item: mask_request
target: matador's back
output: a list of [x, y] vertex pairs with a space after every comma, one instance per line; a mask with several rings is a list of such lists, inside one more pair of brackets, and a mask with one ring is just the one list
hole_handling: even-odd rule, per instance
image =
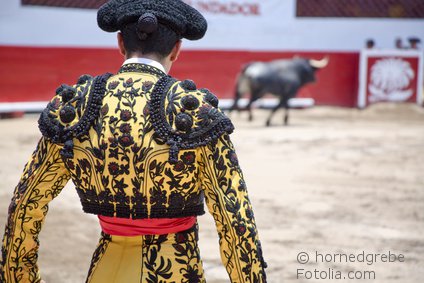
[[[37, 265], [38, 237], [50, 201], [58, 195], [69, 179], [73, 181], [85, 212], [115, 219], [180, 219], [204, 214], [204, 200], [214, 218], [220, 240], [221, 257], [232, 282], [265, 282], [265, 264], [253, 214], [242, 173], [229, 135], [233, 130], [233, 125], [218, 107], [218, 98], [206, 89], [198, 89], [192, 80], [178, 81], [151, 65], [139, 63], [128, 63], [123, 65], [116, 75], [108, 74], [95, 77], [82, 76], [74, 86], [63, 85], [58, 88], [56, 94], [40, 117], [39, 126], [43, 136], [26, 167], [14, 194], [9, 210], [9, 217], [3, 242], [0, 278], [5, 282], [39, 282], [40, 276]], [[180, 253], [179, 246], [173, 246], [176, 255]], [[182, 262], [177, 258], [176, 266]], [[92, 268], [98, 259], [94, 258]]]
[[223, 134], [232, 132], [233, 127], [230, 121], [218, 108], [218, 99], [206, 89], [197, 89], [193, 81], [177, 81], [151, 65], [133, 64], [124, 64], [116, 75], [108, 74], [94, 78], [85, 76], [74, 86], [61, 86], [40, 119], [40, 128], [45, 137], [58, 144], [66, 166], [75, 184], [85, 212], [103, 215], [130, 218], [164, 218], [189, 216], [204, 214], [202, 180], [199, 176], [202, 162], [202, 146], [215, 143]]

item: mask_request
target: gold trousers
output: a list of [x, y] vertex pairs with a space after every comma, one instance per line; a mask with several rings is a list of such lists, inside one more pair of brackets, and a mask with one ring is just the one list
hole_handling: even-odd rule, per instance
[[155, 282], [172, 283], [170, 282], [180, 283], [191, 282], [189, 283], [205, 282], [204, 274], [198, 246], [198, 231], [196, 225], [191, 229], [173, 234], [136, 236], [135, 237], [113, 236], [102, 233], [99, 243], [94, 253], [86, 283], [151, 283]]

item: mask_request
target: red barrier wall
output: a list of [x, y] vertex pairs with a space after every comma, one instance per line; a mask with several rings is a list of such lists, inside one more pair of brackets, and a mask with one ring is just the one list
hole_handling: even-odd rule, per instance
[[[222, 98], [232, 98], [236, 76], [242, 65], [251, 61], [267, 61], [275, 59], [290, 58], [296, 55], [309, 58], [319, 59], [329, 54], [330, 61], [329, 65], [317, 73], [317, 82], [309, 85], [301, 90], [298, 97], [313, 97], [318, 105], [328, 105], [354, 107], [356, 103], [358, 79], [359, 53], [333, 52], [260, 52], [203, 50], [205, 51], [184, 51], [171, 71], [171, 75], [181, 79], [189, 78], [195, 81], [198, 86], [208, 88]], [[62, 83], [73, 84], [81, 74], [87, 74], [96, 75], [107, 72], [116, 72], [124, 60], [116, 49], [88, 48], [57, 48], [0, 46], [0, 84], [1, 88], [0, 102], [37, 101], [49, 100], [54, 94], [55, 89]]]

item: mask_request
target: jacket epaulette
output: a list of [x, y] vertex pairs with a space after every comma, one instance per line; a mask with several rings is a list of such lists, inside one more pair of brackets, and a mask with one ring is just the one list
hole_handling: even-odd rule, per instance
[[169, 76], [165, 76], [160, 78], [152, 92], [149, 107], [152, 122], [156, 135], [170, 146], [169, 162], [174, 163], [178, 162], [178, 154], [180, 149], [192, 149], [209, 144], [215, 141], [224, 133], [232, 133], [234, 127], [231, 121], [218, 107], [219, 101], [217, 97], [207, 89], [198, 89], [192, 80], [179, 81]]
[[88, 75], [84, 75], [79, 78], [75, 86], [71, 86], [63, 84], [56, 90], [56, 94], [41, 114], [39, 121], [39, 128], [43, 136], [54, 143], [63, 145], [61, 152], [63, 158], [73, 158], [73, 139], [87, 134], [94, 120], [95, 120], [102, 105], [102, 102], [106, 87], [107, 79], [113, 74], [107, 73], [93, 78]]

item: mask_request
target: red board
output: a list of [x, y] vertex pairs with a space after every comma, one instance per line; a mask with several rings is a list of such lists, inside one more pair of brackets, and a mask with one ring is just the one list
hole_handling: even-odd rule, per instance
[[[382, 77], [381, 80], [385, 80], [383, 79], [384, 73], [388, 73], [388, 69], [387, 66], [383, 72], [380, 70], [383, 64], [388, 65], [396, 65], [395, 68], [402, 68], [402, 64], [406, 68], [403, 70], [394, 70], [396, 74], [399, 72], [397, 79], [405, 80], [405, 84], [401, 86], [400, 85], [398, 90], [404, 92], [408, 92], [409, 90], [410, 95], [406, 95], [405, 98], [401, 98], [402, 101], [409, 102], [415, 102], [417, 95], [417, 88], [418, 82], [417, 77], [418, 65], [419, 61], [417, 57], [413, 58], [386, 58], [381, 56], [377, 57], [368, 58], [368, 70], [367, 83], [368, 87], [367, 92], [368, 103], [373, 101], [369, 101], [373, 96], [373, 80], [378, 80], [377, 76]], [[390, 84], [389, 80], [388, 82], [381, 81], [380, 84]], [[378, 71], [379, 75], [375, 75]], [[382, 100], [390, 100], [390, 98]], [[395, 88], [397, 86], [391, 86]]]
[[414, 102], [421, 104], [422, 69], [420, 65], [422, 58], [422, 53], [417, 51], [406, 51], [373, 50], [369, 51], [364, 51], [361, 55], [361, 85], [358, 102], [358, 107], [364, 107], [370, 104], [383, 101], [400, 102]]
[[[237, 74], [243, 65], [252, 61], [269, 61], [274, 59], [291, 58], [296, 55], [307, 58], [320, 59], [327, 55], [330, 59], [329, 66], [317, 72], [317, 82], [307, 86], [300, 91], [299, 97], [310, 97], [315, 99], [316, 104], [352, 107], [356, 105], [359, 57], [359, 53], [317, 52], [258, 52], [202, 50], [204, 51], [184, 51], [171, 71], [171, 75], [181, 79], [189, 78], [195, 81], [198, 86], [208, 88], [222, 98], [232, 98]], [[35, 47], [0, 46], [0, 83], [2, 90], [0, 97], [0, 102], [21, 102], [49, 100], [54, 94], [57, 87], [62, 83], [74, 84], [81, 74], [97, 75], [107, 72], [116, 72], [124, 60], [116, 49], [88, 48], [57, 48]]]

